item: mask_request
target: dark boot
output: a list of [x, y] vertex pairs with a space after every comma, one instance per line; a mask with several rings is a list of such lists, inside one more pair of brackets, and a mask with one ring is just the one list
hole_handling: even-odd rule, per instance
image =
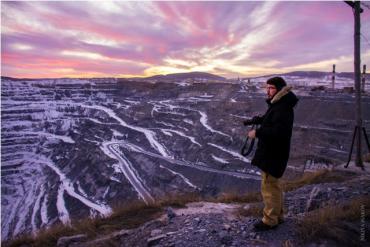
[[271, 226], [264, 223], [262, 222], [264, 221], [259, 221], [255, 224], [254, 225], [254, 230], [258, 232], [263, 231], [271, 230], [276, 228], [277, 226], [278, 225]]

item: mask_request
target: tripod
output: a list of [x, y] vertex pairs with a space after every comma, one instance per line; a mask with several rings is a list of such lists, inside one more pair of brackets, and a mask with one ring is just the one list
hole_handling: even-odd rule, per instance
[[[347, 165], [346, 163], [345, 167], [346, 169], [349, 165], [352, 155], [353, 148], [357, 131], [359, 131], [358, 128], [359, 130], [358, 126], [355, 126], [355, 128], [352, 139], [351, 147], [349, 155]], [[362, 128], [363, 134], [364, 134], [366, 143], [368, 148], [369, 153], [370, 151], [370, 145], [369, 140], [367, 136], [366, 130], [363, 126]], [[361, 167], [363, 171], [364, 169], [364, 167], [362, 163], [361, 162]], [[361, 138], [361, 134], [360, 133], [359, 138]]]

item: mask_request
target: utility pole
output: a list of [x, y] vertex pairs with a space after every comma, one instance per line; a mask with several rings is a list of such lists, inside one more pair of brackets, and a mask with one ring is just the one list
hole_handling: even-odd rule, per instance
[[355, 132], [354, 138], [357, 138], [356, 147], [356, 158], [355, 162], [356, 166], [360, 167], [364, 170], [361, 154], [361, 143], [362, 121], [361, 97], [361, 70], [360, 65], [361, 67], [360, 54], [360, 34], [361, 34], [360, 30], [361, 26], [360, 19], [360, 15], [363, 11], [360, 6], [360, 1], [344, 1], [354, 9], [354, 71], [356, 99], [356, 123]]
[[355, 1], [354, 5], [355, 15], [355, 23], [354, 28], [355, 26], [354, 43], [355, 41], [354, 50], [354, 55], [355, 59], [354, 64], [355, 79], [356, 101], [356, 119], [358, 131], [357, 132], [356, 166], [363, 168], [361, 147], [361, 138], [362, 122], [361, 91], [361, 70], [360, 65], [361, 67], [360, 54], [360, 33], [361, 35], [360, 29], [361, 25], [360, 20], [360, 12], [361, 10], [360, 5], [360, 1]]

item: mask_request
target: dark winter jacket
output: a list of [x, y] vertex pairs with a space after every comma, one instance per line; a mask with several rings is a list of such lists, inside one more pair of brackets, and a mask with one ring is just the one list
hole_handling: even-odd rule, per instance
[[268, 105], [268, 109], [265, 114], [261, 117], [254, 118], [254, 122], [262, 125], [256, 131], [256, 136], [258, 139], [257, 149], [251, 163], [258, 167], [263, 171], [279, 179], [283, 174], [286, 168], [289, 156], [294, 116], [293, 108], [297, 104], [298, 99], [294, 93], [290, 91], [292, 87], [286, 86], [278, 92], [271, 100], [266, 100]]

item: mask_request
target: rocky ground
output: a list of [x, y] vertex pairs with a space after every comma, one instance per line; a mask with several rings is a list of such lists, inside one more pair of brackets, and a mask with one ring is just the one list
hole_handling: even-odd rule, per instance
[[[330, 172], [344, 176], [346, 181], [304, 185], [297, 189], [285, 193], [285, 201], [286, 219], [276, 229], [264, 232], [255, 232], [252, 225], [260, 219], [257, 215], [243, 216], [240, 212], [254, 206], [262, 207], [261, 203], [254, 204], [197, 202], [187, 204], [185, 208], [166, 208], [165, 213], [159, 218], [149, 222], [135, 229], [124, 229], [105, 236], [101, 236], [93, 240], [87, 241], [85, 234], [69, 237], [59, 238], [58, 246], [164, 246], [188, 247], [193, 246], [348, 246], [348, 242], [339, 242], [329, 237], [316, 238], [302, 243], [302, 233], [297, 230], [297, 226], [301, 220], [315, 210], [322, 209], [326, 207], [342, 205], [356, 198], [370, 198], [370, 164], [366, 163], [367, 168], [364, 172], [352, 164], [349, 169], [337, 168]], [[358, 214], [362, 214], [359, 220], [349, 221], [342, 219], [341, 224], [345, 225], [350, 237], [359, 239], [350, 240], [353, 245], [368, 246], [370, 238], [369, 219], [369, 209], [367, 204], [358, 209]]]

